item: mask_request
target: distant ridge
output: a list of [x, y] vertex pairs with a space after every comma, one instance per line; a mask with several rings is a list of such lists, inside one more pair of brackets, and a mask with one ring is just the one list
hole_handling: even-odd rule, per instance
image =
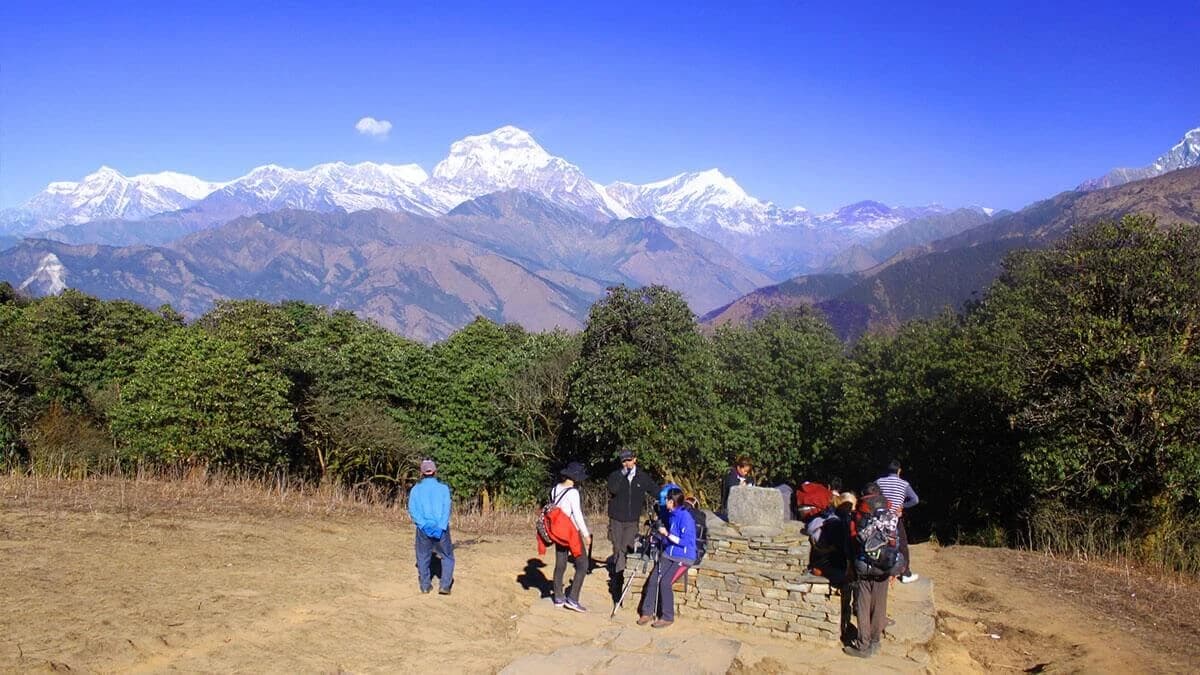
[[1117, 168], [1101, 177], [1084, 181], [1077, 189], [1087, 191], [1118, 186], [1130, 182], [1159, 176], [1172, 171], [1191, 167], [1200, 166], [1200, 126], [1187, 132], [1179, 142], [1148, 166], [1137, 168]]
[[1133, 213], [1153, 215], [1164, 225], [1200, 225], [1200, 166], [1171, 172], [1158, 177], [1092, 192], [1069, 191], [1010, 214], [1000, 215], [979, 226], [933, 242], [901, 251], [876, 267], [854, 273], [801, 276], [776, 285], [757, 290], [701, 317], [704, 324], [714, 326], [752, 322], [776, 309], [808, 303], [823, 311], [841, 337], [851, 340], [870, 330], [889, 330], [910, 319], [931, 317], [947, 308], [955, 309], [985, 290], [1000, 273], [1003, 257], [1015, 249], [1045, 247], [1066, 235], [1074, 227]]

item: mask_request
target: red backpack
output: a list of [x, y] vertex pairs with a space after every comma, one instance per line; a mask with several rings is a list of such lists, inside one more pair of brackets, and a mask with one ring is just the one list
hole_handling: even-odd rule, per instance
[[807, 521], [823, 512], [833, 504], [833, 491], [827, 486], [819, 483], [806, 481], [795, 490], [795, 501], [797, 514], [800, 519]]
[[539, 555], [543, 555], [549, 546], [558, 544], [569, 548], [572, 555], [577, 557], [583, 555], [583, 542], [579, 532], [571, 518], [558, 504], [569, 491], [577, 488], [571, 487], [561, 493], [558, 498], [546, 503], [539, 514], [535, 525]]

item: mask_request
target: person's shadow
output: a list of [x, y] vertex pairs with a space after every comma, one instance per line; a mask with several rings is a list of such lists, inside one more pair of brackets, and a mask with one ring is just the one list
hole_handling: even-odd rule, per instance
[[553, 585], [551, 580], [546, 577], [542, 570], [547, 565], [540, 558], [529, 558], [522, 573], [517, 575], [516, 580], [524, 590], [528, 590], [532, 588], [537, 588], [541, 598], [551, 597], [553, 590]]

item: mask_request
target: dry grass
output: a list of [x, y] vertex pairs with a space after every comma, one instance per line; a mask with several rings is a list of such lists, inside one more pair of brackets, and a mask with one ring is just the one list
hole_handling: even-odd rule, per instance
[[[402, 497], [396, 498], [386, 490], [371, 486], [357, 488], [339, 485], [315, 485], [283, 478], [267, 479], [194, 471], [190, 472], [144, 473], [129, 477], [117, 474], [86, 478], [60, 478], [21, 473], [0, 474], [0, 501], [7, 509], [16, 507], [49, 511], [117, 513], [135, 519], [154, 517], [218, 516], [233, 518], [291, 517], [296, 518], [364, 518], [406, 525], [410, 522]], [[531, 508], [495, 508], [485, 512], [477, 506], [455, 508], [452, 518], [454, 530], [474, 534], [532, 534], [536, 510]]]
[[1114, 559], [1100, 560], [1071, 559], [1044, 553], [1014, 552], [1012, 567], [1013, 576], [1048, 595], [1070, 600], [1100, 615], [1124, 620], [1126, 630], [1163, 649], [1184, 654], [1200, 661], [1200, 580], [1175, 572], [1162, 572], [1135, 561]]

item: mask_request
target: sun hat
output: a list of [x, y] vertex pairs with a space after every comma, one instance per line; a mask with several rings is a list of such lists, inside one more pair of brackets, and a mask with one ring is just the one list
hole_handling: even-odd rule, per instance
[[586, 470], [582, 464], [578, 462], [570, 462], [567, 466], [560, 471], [560, 475], [576, 482], [581, 482], [587, 480], [587, 475]]

